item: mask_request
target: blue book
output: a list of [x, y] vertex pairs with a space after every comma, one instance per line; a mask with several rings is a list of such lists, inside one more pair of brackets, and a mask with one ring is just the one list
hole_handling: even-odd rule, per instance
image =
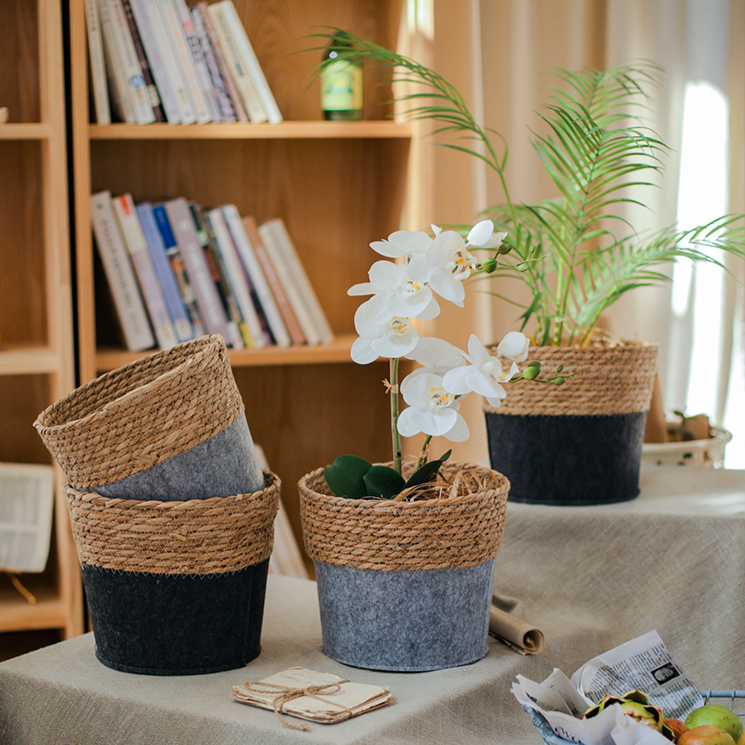
[[184, 263], [181, 257], [177, 242], [171, 227], [170, 222], [163, 204], [153, 206], [153, 215], [164, 244], [166, 254], [169, 260], [185, 307], [192, 327], [194, 338], [204, 335], [204, 326], [192, 287], [188, 277]]
[[193, 331], [169, 257], [167, 253], [165, 244], [154, 215], [151, 203], [146, 202], [136, 206], [136, 210], [148, 247], [156, 274], [162, 288], [168, 310], [179, 342], [189, 341], [194, 338]]

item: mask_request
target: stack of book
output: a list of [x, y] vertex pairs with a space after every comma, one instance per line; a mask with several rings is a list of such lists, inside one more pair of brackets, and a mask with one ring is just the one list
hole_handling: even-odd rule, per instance
[[164, 349], [204, 334], [221, 334], [230, 347], [256, 349], [272, 345], [278, 346], [331, 344], [334, 335], [283, 221], [279, 217], [259, 224], [253, 216], [241, 216], [234, 204], [207, 209], [182, 197], [155, 204], [148, 202], [135, 205], [130, 194], [114, 197], [107, 190], [91, 196], [91, 215], [93, 234], [128, 350], [141, 351], [157, 346]]
[[163, 122], [184, 124], [218, 122], [280, 123], [282, 117], [248, 37], [231, 0], [224, 0], [211, 4], [201, 1], [189, 9], [185, 0], [85, 0], [93, 106], [98, 124], [109, 124], [112, 120], [132, 124]]

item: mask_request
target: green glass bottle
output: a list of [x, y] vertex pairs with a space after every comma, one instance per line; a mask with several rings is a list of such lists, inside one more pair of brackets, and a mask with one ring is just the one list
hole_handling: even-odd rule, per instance
[[360, 65], [343, 59], [337, 59], [340, 53], [345, 47], [351, 48], [348, 38], [343, 32], [339, 32], [333, 38], [323, 58], [324, 62], [328, 60], [336, 60], [326, 64], [321, 73], [321, 104], [325, 120], [353, 121], [362, 119], [363, 107], [363, 80], [362, 69]]

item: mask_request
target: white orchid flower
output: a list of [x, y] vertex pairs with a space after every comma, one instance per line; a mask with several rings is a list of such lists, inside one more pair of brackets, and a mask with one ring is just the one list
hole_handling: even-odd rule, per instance
[[485, 397], [490, 405], [496, 408], [507, 395], [502, 383], [509, 380], [518, 370], [514, 360], [509, 370], [503, 370], [500, 358], [490, 355], [488, 351], [476, 336], [471, 334], [468, 345], [470, 366], [456, 368], [446, 373], [443, 379], [444, 388], [455, 395], [464, 395], [470, 392], [476, 393]]
[[516, 331], [512, 331], [507, 333], [497, 347], [497, 355], [517, 362], [521, 362], [527, 359], [530, 342], [529, 338], [520, 332]]
[[470, 230], [466, 240], [467, 247], [488, 248], [492, 248], [500, 245], [507, 234], [506, 232], [495, 233], [492, 220], [486, 219], [478, 223]]
[[387, 240], [373, 242], [369, 246], [378, 253], [389, 258], [404, 258], [409, 259], [414, 256], [419, 254], [424, 255], [433, 240], [426, 233], [418, 231], [405, 231], [403, 230], [392, 233]]
[[403, 392], [405, 385], [415, 377], [422, 374], [431, 373], [442, 376], [450, 370], [467, 364], [464, 354], [461, 350], [445, 341], [434, 337], [420, 337], [417, 345], [412, 352], [408, 353], [406, 357], [419, 363], [422, 367], [415, 370], [407, 376], [401, 384], [401, 392]]
[[405, 317], [383, 317], [375, 297], [359, 306], [355, 314], [355, 327], [360, 336], [353, 344], [351, 348], [351, 356], [353, 361], [359, 364], [367, 364], [375, 360], [379, 357], [398, 358], [409, 354], [417, 345], [420, 339], [418, 333], [409, 323], [409, 319]]
[[464, 442], [469, 436], [468, 426], [458, 411], [459, 403], [451, 393], [445, 390], [442, 377], [431, 373], [426, 373], [414, 377], [406, 386], [402, 386], [404, 400], [410, 406], [398, 416], [398, 432], [404, 436], [411, 436], [421, 433], [433, 436], [443, 436], [454, 442]]
[[423, 255], [415, 256], [407, 264], [395, 264], [389, 261], [379, 261], [374, 263], [369, 272], [370, 282], [355, 285], [347, 291], [350, 296], [359, 295], [374, 294], [379, 302], [379, 307], [383, 316], [428, 319], [436, 317], [439, 313], [440, 309], [427, 283], [428, 266]]

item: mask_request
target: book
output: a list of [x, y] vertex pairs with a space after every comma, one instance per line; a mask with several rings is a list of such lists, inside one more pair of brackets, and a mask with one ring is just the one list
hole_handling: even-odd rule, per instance
[[156, 221], [151, 202], [145, 202], [136, 206], [136, 210], [144, 236], [148, 246], [154, 268], [159, 280], [178, 342], [188, 341], [194, 338], [194, 334], [172, 265], [167, 254], [166, 247]]
[[305, 343], [306, 339], [299, 324], [273, 266], [270, 258], [259, 232], [257, 222], [253, 216], [245, 216], [242, 220], [246, 233], [250, 241], [275, 301], [277, 307], [293, 344], [301, 345]]
[[266, 346], [267, 340], [263, 325], [257, 312], [254, 297], [255, 291], [246, 273], [229, 232], [222, 212], [218, 207], [207, 212], [205, 216], [214, 234], [217, 247], [222, 257], [240, 309], [252, 338], [252, 347], [259, 348]]
[[221, 301], [218, 295], [212, 275], [198, 238], [188, 202], [182, 196], [164, 203], [165, 210], [195, 295], [197, 304], [207, 332], [211, 334], [221, 334], [226, 341], [231, 340], [227, 327], [227, 318]]
[[202, 248], [226, 316], [227, 329], [229, 336], [226, 340], [229, 346], [240, 349], [251, 345], [253, 340], [248, 332], [227, 276], [225, 266], [217, 250], [205, 220], [203, 212], [200, 206], [193, 202], [189, 202], [189, 208], [191, 212], [198, 239]]
[[154, 347], [155, 341], [150, 326], [147, 314], [130, 259], [115, 216], [110, 191], [104, 191], [91, 196], [91, 221], [96, 244], [111, 292], [128, 351], [141, 351]]
[[252, 123], [262, 123], [268, 121], [268, 117], [248, 70], [242, 58], [241, 53], [221, 3], [208, 5], [208, 11], [214, 30], [227, 65], [229, 74], [232, 78], [248, 117]]
[[177, 340], [170, 318], [161, 286], [156, 274], [145, 238], [130, 194], [113, 197], [114, 211], [126, 246], [129, 252], [158, 344], [162, 350], [176, 345]]
[[131, 102], [134, 114], [135, 122], [142, 125], [152, 123], [156, 120], [153, 109], [146, 92], [145, 82], [132, 37], [123, 7], [122, 0], [103, 0], [107, 3], [113, 32], [113, 38], [116, 50], [116, 60], [120, 65], [126, 85], [126, 94]]
[[232, 0], [223, 0], [216, 5], [221, 6], [225, 18], [230, 28], [238, 48], [239, 53], [253, 83], [269, 122], [273, 124], [280, 123], [283, 119], [256, 55], [233, 4]]
[[192, 328], [195, 339], [205, 334], [204, 326], [195, 295], [184, 264], [179, 248], [163, 204], [153, 205], [153, 215], [165, 246], [167, 255], [179, 288]]
[[199, 84], [207, 107], [210, 113], [211, 121], [216, 122], [222, 121], [222, 116], [217, 101], [217, 97], [212, 85], [205, 58], [192, 21], [192, 16], [184, 0], [173, 0], [180, 18], [187, 44], [189, 48]]
[[174, 0], [162, 0], [158, 5], [161, 12], [162, 19], [168, 32], [168, 38], [181, 72], [182, 79], [186, 85], [196, 116], [196, 122], [200, 124], [211, 122], [211, 114], [204, 98], [193, 61], [191, 51], [188, 45]]
[[222, 210], [232, 237], [245, 268], [253, 283], [273, 337], [275, 343], [281, 347], [291, 346], [291, 339], [278, 309], [273, 295], [270, 289], [251, 241], [246, 231], [240, 215], [234, 204], [223, 205]]
[[127, 91], [127, 85], [121, 65], [118, 61], [112, 21], [107, 0], [97, 0], [100, 20], [103, 44], [104, 62], [111, 112], [115, 120], [129, 124], [135, 124], [135, 118], [133, 106]]
[[97, 125], [107, 125], [111, 123], [109, 105], [109, 97], [106, 79], [106, 72], [103, 48], [103, 42], [98, 4], [97, 0], [85, 0], [85, 9], [92, 94]]
[[222, 79], [234, 110], [236, 117], [239, 122], [248, 122], [249, 118], [247, 114], [232, 76], [229, 71], [229, 66], [221, 48], [220, 43], [212, 22], [207, 3], [203, 0], [195, 6], [200, 12], [220, 73]]
[[129, 0], [132, 12], [157, 90], [159, 95], [165, 118], [168, 123], [179, 123], [181, 119], [179, 109], [169, 75], [157, 41], [155, 36], [154, 25], [145, 4], [144, 0]]
[[161, 101], [142, 42], [140, 33], [135, 20], [132, 9], [131, 0], [121, 0], [124, 12], [130, 31], [136, 54], [141, 68], [145, 86], [145, 90], [156, 122], [166, 122], [165, 114]]
[[236, 113], [228, 91], [214, 50], [212, 46], [201, 7], [197, 5], [190, 9], [194, 30], [203, 55], [209, 76], [209, 80], [213, 90], [218, 111], [217, 121], [230, 122], [237, 121]]
[[197, 122], [196, 112], [176, 54], [170, 40], [170, 34], [160, 9], [160, 0], [137, 0], [138, 4], [141, 3], [149, 21], [148, 25], [152, 33], [164, 71], [168, 79], [178, 113], [171, 121], [187, 125]]

